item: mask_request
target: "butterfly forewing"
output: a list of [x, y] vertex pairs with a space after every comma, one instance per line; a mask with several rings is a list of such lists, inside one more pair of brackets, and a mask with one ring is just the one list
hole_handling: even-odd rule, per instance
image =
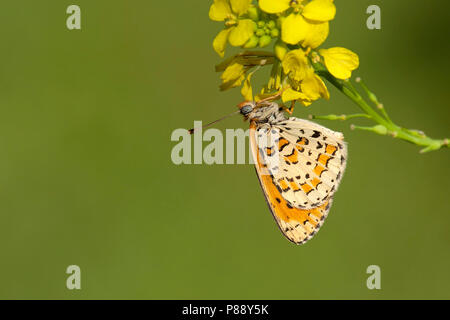
[[[343, 139], [343, 135], [339, 133], [309, 121], [296, 118], [290, 118], [272, 126], [280, 131], [280, 135], [290, 143], [285, 149], [286, 150], [282, 155], [281, 163], [286, 163], [286, 169], [293, 168], [292, 173], [301, 171], [306, 179], [308, 184], [312, 189], [308, 187], [304, 188], [307, 192], [310, 190], [309, 198], [312, 203], [302, 204], [307, 207], [315, 207], [319, 203], [328, 199], [335, 193], [342, 178], [346, 166], [347, 152], [347, 146]], [[298, 159], [298, 163], [293, 166], [292, 159]], [[294, 152], [294, 156], [290, 155]]]

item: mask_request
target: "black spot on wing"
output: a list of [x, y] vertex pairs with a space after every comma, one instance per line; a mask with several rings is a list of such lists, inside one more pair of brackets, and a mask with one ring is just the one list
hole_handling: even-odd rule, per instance
[[281, 146], [279, 150], [279, 152], [282, 152], [287, 145], [288, 147], [289, 143], [287, 142]]
[[287, 157], [289, 157], [293, 156], [295, 152], [295, 148], [292, 148], [292, 150], [291, 154], [287, 155]]
[[304, 142], [304, 145], [309, 145], [309, 141], [308, 139], [303, 137], [299, 137], [297, 141], [295, 142], [297, 143]]

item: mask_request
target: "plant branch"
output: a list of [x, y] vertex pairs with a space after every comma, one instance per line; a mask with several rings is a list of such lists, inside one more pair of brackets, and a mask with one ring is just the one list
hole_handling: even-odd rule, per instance
[[[440, 149], [443, 147], [449, 147], [449, 139], [433, 139], [427, 136], [422, 132], [401, 127], [392, 122], [383, 105], [379, 103], [376, 97], [360, 79], [356, 79], [366, 93], [369, 99], [375, 106], [377, 110], [371, 107], [364, 99], [349, 80], [340, 80], [331, 75], [321, 63], [314, 63], [314, 67], [317, 73], [327, 80], [341, 92], [351, 100], [373, 121], [379, 125], [372, 127], [364, 127], [352, 125], [352, 129], [357, 129], [371, 131], [383, 135], [389, 135], [395, 138], [401, 139], [420, 146], [425, 147], [419, 152], [423, 153]], [[331, 119], [333, 115], [324, 117], [330, 120], [338, 120], [340, 119]], [[341, 116], [340, 120], [345, 120], [350, 118], [343, 118]], [[312, 116], [319, 119], [321, 116]]]

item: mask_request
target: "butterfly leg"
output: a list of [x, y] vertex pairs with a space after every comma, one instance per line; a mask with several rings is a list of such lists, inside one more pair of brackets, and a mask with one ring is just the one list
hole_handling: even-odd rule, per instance
[[276, 100], [281, 97], [283, 92], [291, 86], [288, 86], [284, 88], [281, 88], [278, 92], [271, 96], [265, 98], [259, 101], [258, 100], [258, 104], [264, 104], [264, 103]]
[[288, 108], [284, 106], [283, 107], [284, 111], [285, 111], [291, 115], [293, 114], [293, 111], [295, 107], [295, 102], [297, 101], [293, 100], [291, 103], [291, 106]]

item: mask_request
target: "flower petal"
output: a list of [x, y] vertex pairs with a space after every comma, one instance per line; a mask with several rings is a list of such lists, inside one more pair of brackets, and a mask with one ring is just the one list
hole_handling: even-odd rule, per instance
[[230, 0], [232, 11], [239, 16], [240, 16], [247, 12], [249, 8], [252, 1], [253, 0]]
[[305, 47], [317, 48], [319, 46], [326, 40], [329, 34], [329, 25], [328, 21], [323, 23], [309, 23], [309, 31], [302, 43], [302, 46]]
[[291, 0], [260, 0], [259, 3], [260, 9], [268, 13], [280, 13], [286, 10], [290, 7], [290, 4]]
[[297, 100], [300, 101], [303, 105], [304, 106], [306, 107], [312, 104], [312, 101], [311, 101], [307, 99], [299, 99], [301, 100]]
[[294, 14], [294, 13], [283, 19], [281, 29], [282, 27], [282, 39], [285, 43], [292, 44], [296, 44], [305, 39], [309, 31], [309, 25], [303, 17], [299, 14]]
[[293, 50], [286, 54], [282, 62], [282, 66], [285, 74], [286, 74], [295, 81], [301, 81], [304, 79], [309, 77], [313, 72], [313, 70], [309, 64], [307, 57], [302, 49]]
[[232, 12], [228, 0], [214, 0], [214, 3], [211, 5], [209, 13], [209, 18], [214, 21], [224, 21]]
[[330, 73], [335, 77], [339, 79], [347, 79], [351, 77], [351, 72], [359, 67], [359, 58], [357, 54], [345, 48], [339, 47], [335, 47], [328, 49], [323, 49], [319, 50], [320, 55], [324, 58], [325, 65]]
[[245, 73], [244, 66], [239, 63], [235, 62], [231, 64], [230, 64], [221, 75], [221, 79], [225, 82], [238, 79], [239, 78]]
[[279, 39], [275, 44], [274, 49], [275, 54], [277, 58], [281, 61], [282, 61], [289, 49], [285, 43]]
[[302, 13], [305, 18], [317, 21], [325, 22], [334, 19], [336, 12], [336, 8], [332, 0], [313, 0], [307, 4], [304, 8]]
[[239, 86], [240, 86], [242, 82], [245, 78], [245, 69], [243, 65], [239, 63], [234, 62], [228, 66], [222, 74], [221, 77], [222, 81], [223, 81], [220, 87], [222, 91]]
[[324, 98], [328, 100], [329, 98], [329, 93], [327, 88], [325, 84], [321, 78], [316, 74], [314, 74], [310, 77], [309, 77], [302, 81], [301, 86], [301, 91], [307, 96], [309, 100], [316, 100], [320, 98], [320, 97]]
[[243, 20], [239, 20], [238, 25], [232, 28], [228, 39], [230, 44], [237, 47], [242, 46], [248, 41], [253, 34], [255, 29], [255, 22], [249, 19], [245, 19]]
[[229, 34], [231, 30], [232, 29], [225, 29], [221, 31], [220, 31], [218, 35], [215, 38], [213, 42], [213, 47], [215, 51], [219, 54], [219, 56], [223, 58], [225, 53], [225, 49]]
[[303, 100], [307, 99], [307, 96], [303, 93], [295, 90], [291, 88], [287, 88], [289, 89], [284, 90], [282, 94], [282, 101], [285, 102], [296, 100]]
[[245, 101], [253, 101], [253, 93], [251, 83], [251, 78], [254, 72], [250, 72], [247, 77], [241, 90], [241, 93], [244, 98]]

